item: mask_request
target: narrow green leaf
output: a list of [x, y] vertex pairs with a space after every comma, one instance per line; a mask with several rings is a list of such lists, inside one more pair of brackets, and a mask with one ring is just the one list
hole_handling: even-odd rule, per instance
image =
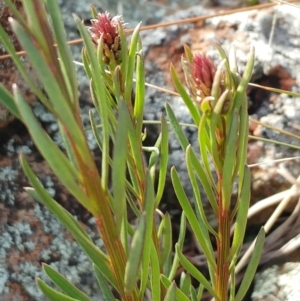
[[[45, 39], [44, 33], [43, 22], [45, 20], [46, 16], [44, 5], [45, 4], [40, 1], [25, 1], [23, 4], [23, 8], [27, 17], [27, 22], [29, 26], [31, 32], [42, 48], [46, 45], [43, 43]], [[35, 12], [39, 12], [38, 14]]]
[[166, 109], [167, 115], [173, 130], [174, 130], [175, 133], [179, 143], [180, 143], [182, 149], [185, 151], [188, 145], [190, 144], [183, 131], [173, 111], [168, 103], [166, 103]]
[[148, 171], [146, 174], [146, 186], [144, 200], [144, 213], [142, 213], [146, 215], [146, 231], [145, 236], [143, 253], [142, 262], [142, 269], [140, 289], [140, 296], [143, 296], [145, 291], [148, 280], [149, 272], [150, 253], [151, 249], [147, 246], [150, 246], [152, 242], [152, 236], [154, 216], [155, 200], [154, 185], [152, 181], [151, 176]]
[[235, 108], [239, 109], [242, 104], [245, 100], [244, 95], [245, 97], [246, 90], [250, 81], [251, 78], [254, 65], [254, 61], [255, 51], [254, 47], [251, 47], [249, 55], [249, 60], [248, 60], [242, 77], [239, 85], [237, 89], [234, 101], [234, 108]]
[[1, 84], [0, 85], [0, 102], [13, 114], [16, 118], [21, 119], [21, 115], [19, 114], [18, 109], [14, 102], [14, 99], [11, 93]]
[[28, 22], [27, 24], [26, 20], [22, 14], [18, 10], [16, 6], [12, 1], [13, 0], [5, 0], [5, 4], [7, 5], [9, 9], [13, 14], [16, 19], [25, 27], [28, 28]]
[[[157, 139], [154, 146], [144, 147], [143, 145], [143, 151], [146, 152], [150, 152], [151, 154], [149, 159], [148, 168], [149, 169], [153, 168], [155, 166], [159, 159], [160, 154], [160, 150], [159, 150], [161, 142], [161, 132]], [[153, 181], [155, 182], [154, 179]]]
[[74, 168], [78, 169], [78, 166], [76, 160], [71, 143], [70, 142], [69, 138], [67, 134], [64, 130], [64, 128], [60, 121], [57, 121], [59, 129], [60, 134], [62, 139], [62, 142], [64, 146], [66, 151], [67, 157], [72, 165], [74, 166]]
[[77, 107], [79, 105], [78, 100], [79, 100], [78, 95], [78, 86], [74, 64], [72, 60], [72, 54], [68, 45], [66, 35], [59, 8], [57, 1], [46, 0], [47, 10], [51, 18], [51, 22], [55, 40], [58, 48], [60, 60], [62, 66], [64, 71], [64, 79], [68, 85], [70, 98], [74, 103]]
[[[136, 87], [135, 98], [133, 115], [136, 121], [136, 127], [137, 133], [141, 133], [142, 132], [143, 120], [144, 104], [145, 96], [145, 79], [144, 60], [142, 50], [141, 50], [137, 53], [136, 66]], [[138, 48], [142, 48], [141, 44]]]
[[[202, 185], [210, 203], [215, 213], [217, 212], [218, 208], [217, 202], [213, 191], [211, 183], [208, 179], [207, 175], [204, 169], [191, 146], [187, 149], [187, 153], [188, 159], [192, 162], [190, 162], [194, 169]], [[202, 159], [203, 157], [201, 153]]]
[[129, 159], [129, 165], [130, 163], [133, 172], [132, 175], [132, 179], [136, 178], [135, 180], [138, 188], [138, 185], [139, 182], [144, 180], [145, 177], [144, 162], [142, 150], [141, 135], [137, 133], [132, 123], [133, 122], [129, 123], [129, 135], [130, 149], [132, 156], [132, 160], [130, 161]]
[[[184, 244], [186, 228], [186, 218], [184, 212], [182, 212], [181, 217], [180, 224], [179, 235], [177, 244], [179, 249], [182, 250]], [[179, 260], [177, 253], [175, 252], [172, 265], [168, 278], [169, 281], [173, 281], [174, 279], [178, 268]]]
[[238, 171], [239, 175], [239, 193], [242, 186], [243, 180], [243, 174], [244, 170], [243, 166], [247, 163], [248, 145], [249, 124], [248, 107], [247, 96], [245, 93], [244, 98], [244, 102], [241, 107], [240, 110], [240, 122], [239, 131], [240, 135], [239, 144], [237, 150], [237, 164], [238, 169], [236, 172]]
[[263, 250], [265, 238], [265, 232], [263, 228], [261, 228], [258, 235], [256, 240], [254, 249], [251, 258], [244, 275], [240, 286], [236, 296], [235, 295], [234, 301], [241, 301], [247, 292], [252, 282], [259, 264]]
[[49, 286], [43, 281], [39, 278], [37, 278], [36, 281], [40, 289], [46, 297], [52, 301], [77, 301], [79, 300], [65, 295], [55, 290]]
[[[220, 173], [222, 171], [223, 167], [221, 163], [221, 160], [219, 156], [220, 140], [216, 135], [218, 128], [222, 127], [221, 123], [221, 119], [222, 117], [214, 112], [213, 111], [210, 115], [209, 120], [207, 117], [206, 121], [207, 120], [206, 128], [208, 128], [209, 135], [208, 139], [208, 143], [206, 146], [207, 150], [208, 149], [214, 164], [215, 168], [216, 171], [217, 169]], [[201, 156], [204, 152], [201, 149]], [[208, 173], [208, 170], [205, 171]], [[200, 129], [197, 130], [200, 131]], [[208, 166], [210, 165], [205, 165]]]
[[195, 124], [198, 125], [200, 121], [200, 116], [199, 112], [196, 107], [194, 102], [192, 100], [188, 94], [186, 90], [183, 86], [180, 79], [179, 79], [175, 69], [173, 65], [171, 63], [170, 73], [171, 71], [171, 77], [176, 89], [182, 98], [190, 113], [191, 113], [191, 117], [192, 117]]
[[[203, 114], [201, 118], [200, 123], [198, 129], [198, 140], [200, 151], [201, 157], [203, 164], [203, 169], [206, 175], [207, 180], [213, 190], [213, 191], [217, 191], [217, 189], [214, 178], [212, 174], [211, 159], [207, 156], [212, 154], [212, 152], [210, 148], [211, 139], [209, 133], [208, 133], [210, 129], [208, 125], [208, 120], [207, 122], [208, 117], [207, 114]], [[215, 211], [215, 209], [216, 209], [212, 202], [211, 204]], [[211, 203], [211, 199], [209, 195], [208, 194], [208, 197]], [[215, 213], [217, 212], [216, 210]]]
[[83, 65], [86, 73], [89, 79], [93, 78], [92, 77], [92, 73], [89, 62], [88, 57], [86, 52], [86, 48], [83, 47], [81, 51], [81, 56]]
[[[225, 78], [228, 82], [228, 86], [231, 87], [233, 87], [233, 80], [230, 71], [230, 67], [227, 55], [223, 48], [218, 43], [214, 42], [211, 43], [217, 48], [222, 59], [226, 61], [222, 64], [225, 64], [225, 70], [227, 74], [225, 77]], [[225, 86], [227, 86], [226, 84]]]
[[229, 301], [234, 301], [236, 288], [236, 278], [235, 269], [233, 268], [230, 273], [230, 284], [229, 297]]
[[182, 291], [182, 292], [188, 296], [191, 288], [192, 287], [191, 284], [191, 279], [190, 275], [185, 273], [186, 272], [181, 272], [180, 278], [180, 282], [179, 287]]
[[43, 157], [46, 159], [51, 168], [64, 186], [66, 187], [81, 204], [91, 212], [95, 212], [95, 208], [92, 208], [89, 200], [78, 184], [80, 181], [80, 177], [78, 172], [58, 147], [50, 138], [48, 134], [42, 129], [26, 100], [22, 96], [16, 87], [13, 88], [17, 106], [21, 115], [23, 120], [26, 120], [26, 125], [32, 138]]
[[[188, 297], [177, 287], [176, 288], [176, 300], [179, 301], [190, 301]], [[164, 287], [168, 289], [174, 282], [174, 281], [171, 282], [165, 275], [161, 274], [160, 277], [161, 281], [164, 286]]]
[[192, 207], [186, 195], [182, 186], [178, 175], [175, 168], [172, 166], [171, 173], [171, 177], [174, 189], [179, 202], [189, 222], [194, 234], [202, 249], [208, 262], [214, 270], [215, 266], [216, 268], [216, 263], [214, 259], [214, 254], [210, 251], [212, 250], [211, 241], [206, 239], [206, 235], [203, 234], [202, 230], [199, 225], [199, 223]]
[[190, 48], [187, 44], [182, 45], [184, 46], [184, 50], [185, 58], [186, 59], [188, 63], [193, 63], [194, 58], [192, 52]]
[[174, 280], [168, 288], [165, 296], [164, 301], [176, 301], [176, 284]]
[[118, 105], [120, 103], [121, 95], [121, 78], [120, 67], [121, 66], [117, 65], [113, 73], [113, 91], [115, 100]]
[[204, 288], [205, 287], [201, 284], [200, 284], [197, 290], [197, 300], [201, 300], [203, 294]]
[[[209, 223], [207, 219], [207, 217], [204, 210], [200, 192], [198, 183], [194, 174], [194, 169], [196, 169], [196, 165], [194, 167], [191, 159], [191, 146], [189, 145], [186, 151], [186, 160], [189, 177], [191, 182], [194, 195], [196, 202], [196, 204], [202, 219], [205, 225], [206, 233], [208, 238], [208, 231], [214, 235], [216, 237], [218, 236], [216, 232]], [[200, 162], [198, 166], [198, 167], [201, 166]], [[199, 172], [201, 173], [201, 168]]]
[[125, 93], [124, 98], [127, 103], [131, 103], [131, 97], [133, 82], [133, 75], [135, 66], [136, 58], [136, 52], [140, 50], [141, 49], [138, 49], [139, 32], [141, 24], [140, 22], [135, 28], [131, 38], [127, 66], [127, 70], [125, 82]]
[[190, 297], [191, 301], [196, 301], [201, 300], [202, 296], [201, 295], [199, 299], [197, 296], [197, 294], [195, 289], [192, 285], [190, 288]]
[[112, 192], [113, 190], [112, 206], [115, 216], [116, 225], [116, 229], [117, 233], [120, 233], [121, 228], [126, 210], [126, 161], [128, 150], [126, 146], [128, 138], [128, 125], [130, 121], [130, 118], [127, 106], [125, 102], [121, 101], [119, 104], [118, 115], [118, 123], [116, 133], [116, 138], [114, 147], [113, 151], [112, 174]]
[[[103, 76], [105, 73], [103, 64], [100, 65], [95, 52], [95, 48], [86, 29], [82, 23], [80, 18], [75, 15], [73, 15], [75, 21], [80, 34], [83, 39], [86, 49], [86, 53], [88, 57], [90, 64], [90, 68], [92, 76], [92, 88], [94, 91], [94, 103], [97, 110], [100, 116], [102, 124], [102, 149], [101, 172], [101, 183], [103, 188], [108, 187], [109, 169], [109, 142], [110, 144], [109, 137], [110, 132], [109, 119], [110, 114], [108, 111], [112, 108], [108, 105], [109, 101], [107, 97], [107, 90], [104, 83]], [[100, 47], [102, 42], [101, 42], [99, 46]]]
[[109, 260], [107, 256], [97, 247], [94, 244], [87, 234], [82, 228], [77, 220], [65, 209], [60, 205], [52, 198], [49, 195], [37, 178], [28, 164], [23, 155], [20, 156], [21, 165], [26, 175], [30, 181], [34, 188], [26, 188], [27, 193], [39, 202], [46, 206], [71, 233], [83, 250], [87, 255], [97, 266], [102, 272], [111, 284], [116, 288], [115, 280], [112, 274], [109, 264]]
[[96, 9], [93, 5], [90, 5], [91, 13], [93, 18], [96, 19], [97, 19], [98, 15], [98, 11]]
[[239, 135], [240, 135], [238, 148], [237, 153], [237, 160], [239, 168], [239, 189], [241, 188], [243, 180], [243, 175], [244, 165], [246, 164], [247, 156], [248, 134], [249, 134], [248, 127], [249, 129], [248, 114], [248, 105], [246, 91], [251, 78], [254, 65], [254, 60], [255, 52], [254, 47], [251, 47], [249, 58], [246, 65], [245, 70], [241, 79], [235, 95], [234, 102], [234, 106], [240, 113], [240, 122]]
[[40, 79], [47, 94], [50, 98], [54, 111], [52, 112], [65, 126], [71, 135], [74, 142], [79, 148], [86, 145], [85, 142], [85, 137], [83, 137], [81, 130], [76, 121], [73, 113], [59, 85], [55, 76], [40, 52], [36, 47], [33, 42], [33, 40], [29, 37], [27, 35], [23, 28], [15, 21], [13, 21], [12, 26], [20, 42], [27, 54], [39, 78]]
[[183, 255], [180, 249], [179, 249], [176, 244], [175, 249], [178, 254], [180, 262], [187, 272], [206, 288], [212, 295], [214, 297], [217, 299], [217, 297], [216, 293], [212, 287], [209, 282], [199, 270]]
[[238, 131], [239, 119], [238, 112], [234, 110], [234, 117], [230, 126], [229, 135], [228, 133], [225, 151], [225, 155], [222, 176], [222, 191], [223, 199], [222, 197], [223, 207], [222, 205], [223, 210], [228, 211], [230, 207], [230, 204], [233, 186], [234, 179], [233, 177], [234, 171], [236, 164], [236, 157], [237, 147]]
[[[139, 185], [139, 176], [138, 172], [140, 172], [141, 169], [136, 170], [138, 169], [135, 168], [135, 161], [133, 158], [132, 154], [131, 154], [128, 156], [127, 167], [129, 174], [130, 183], [132, 184], [134, 196], [137, 198], [135, 199], [140, 199], [142, 198], [141, 194], [142, 192]], [[138, 207], [137, 206], [134, 202], [131, 205], [132, 208], [133, 206], [134, 213], [135, 211], [134, 209]], [[132, 137], [130, 137], [130, 140], [132, 140]], [[136, 211], [139, 212], [139, 209]], [[135, 139], [134, 135], [133, 138], [134, 139]], [[142, 174], [143, 176], [143, 172], [142, 170]]]
[[[162, 242], [161, 247], [162, 245], [161, 256], [161, 265], [164, 266], [168, 259], [171, 255], [172, 247], [172, 228], [170, 215], [167, 212], [164, 216], [164, 227], [162, 237]], [[168, 274], [166, 271], [165, 272], [165, 274]]]
[[20, 58], [16, 53], [15, 47], [14, 46], [2, 26], [0, 24], [0, 32], [1, 42], [4, 46], [7, 51], [11, 56], [11, 58], [14, 64], [17, 68], [20, 73], [20, 74], [27, 84], [28, 86], [41, 102], [51, 111], [53, 111], [52, 107], [49, 102], [48, 100], [42, 92], [37, 86], [31, 78], [30, 75], [25, 68], [23, 63], [22, 63]]
[[237, 215], [234, 232], [232, 246], [230, 252], [230, 258], [234, 256], [235, 254], [240, 248], [243, 243], [247, 222], [247, 216], [250, 204], [251, 177], [250, 171], [248, 166], [245, 165], [244, 170], [245, 168], [244, 174], [243, 185], [241, 189], [241, 193], [238, 199], [238, 208]]
[[93, 265], [94, 273], [95, 273], [97, 280], [104, 298], [104, 300], [109, 301], [114, 301], [116, 300], [112, 293], [111, 288], [108, 284], [106, 279], [105, 278], [102, 273], [94, 263]]
[[161, 117], [161, 134], [160, 155], [160, 163], [159, 168], [158, 185], [156, 193], [156, 206], [158, 206], [161, 200], [164, 191], [168, 166], [168, 157], [169, 149], [168, 132], [169, 132], [167, 123], [163, 114]]
[[[221, 114], [225, 100], [226, 100], [228, 92], [230, 89], [232, 92], [231, 84], [228, 85], [224, 84], [224, 67], [226, 60], [227, 59], [223, 60], [218, 64], [217, 69], [215, 73], [211, 90], [211, 94], [210, 94], [213, 98], [211, 102], [211, 106], [216, 114]], [[226, 89], [222, 94], [220, 97], [220, 86], [223, 85], [227, 88]], [[228, 73], [226, 69], [226, 72], [230, 82], [231, 74], [232, 73]], [[228, 79], [226, 78], [225, 78], [226, 81]]]
[[[150, 280], [151, 286], [151, 294], [152, 300], [161, 300], [161, 296], [160, 279], [160, 265], [158, 255], [153, 242], [151, 244], [150, 260], [151, 268], [151, 276]], [[140, 294], [140, 296], [143, 296], [143, 294]]]
[[[127, 73], [128, 59], [128, 52], [127, 39], [125, 34], [124, 29], [119, 19], [118, 22], [118, 26], [120, 38], [121, 46], [121, 59], [122, 57], [121, 72], [124, 77]], [[123, 78], [123, 81], [125, 81], [125, 78]]]
[[81, 301], [91, 301], [91, 299], [85, 294], [77, 288], [58, 272], [55, 270], [50, 266], [46, 264], [43, 264], [43, 269], [44, 271], [51, 280], [66, 294], [70, 297]]
[[140, 219], [139, 224], [135, 233], [132, 241], [128, 259], [125, 269], [124, 283], [125, 293], [131, 293], [134, 289], [137, 283], [140, 266], [142, 259], [142, 254], [145, 247], [146, 222], [146, 215], [147, 214], [143, 213]]

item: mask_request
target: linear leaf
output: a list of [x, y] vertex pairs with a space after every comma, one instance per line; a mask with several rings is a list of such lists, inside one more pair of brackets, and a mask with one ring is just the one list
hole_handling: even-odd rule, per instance
[[11, 58], [14, 64], [17, 68], [20, 73], [20, 74], [27, 84], [28, 86], [41, 102], [51, 111], [53, 111], [53, 109], [51, 110], [52, 106], [50, 104], [48, 100], [31, 78], [20, 58], [16, 53], [15, 47], [14, 46], [6, 33], [1, 25], [0, 26], [0, 33], [1, 41], [7, 51], [11, 56]]
[[64, 72], [64, 76], [65, 80], [68, 84], [69, 88], [69, 94], [77, 107], [78, 105], [78, 86], [74, 64], [72, 60], [72, 54], [69, 47], [67, 43], [66, 35], [59, 8], [57, 2], [58, 1], [46, 0], [47, 10], [51, 18], [51, 23], [59, 53]]
[[97, 266], [103, 273], [110, 283], [116, 288], [115, 280], [112, 274], [109, 264], [109, 260], [107, 256], [96, 246], [94, 244], [90, 238], [82, 228], [77, 220], [65, 209], [49, 196], [47, 192], [41, 184], [23, 156], [21, 155], [20, 159], [23, 170], [26, 175], [29, 179], [34, 188], [26, 188], [26, 191], [35, 199], [39, 202], [45, 205], [71, 233], [83, 250], [85, 252], [92, 262], [94, 262]]
[[183, 86], [177, 74], [173, 65], [171, 63], [171, 67], [170, 70], [172, 79], [174, 84], [176, 88], [190, 112], [192, 117], [195, 124], [198, 125], [200, 121], [200, 116], [199, 112], [196, 108], [195, 104], [192, 100], [188, 94], [186, 90]]
[[146, 175], [146, 186], [144, 200], [144, 213], [142, 213], [146, 215], [146, 230], [144, 243], [144, 247], [142, 261], [142, 266], [141, 264], [142, 269], [140, 289], [140, 296], [143, 296], [145, 291], [148, 280], [149, 273], [149, 269], [150, 255], [151, 248], [147, 247], [152, 244], [152, 240], [153, 222], [154, 218], [155, 198], [154, 187], [151, 176], [148, 172]]
[[238, 126], [239, 120], [237, 111], [233, 111], [234, 117], [232, 119], [232, 123], [230, 126], [229, 132], [227, 137], [224, 162], [222, 176], [222, 201], [223, 203], [222, 208], [224, 211], [228, 211], [230, 206], [230, 202], [232, 193], [234, 178], [233, 180], [234, 171], [236, 164], [237, 140], [238, 142]]
[[[137, 133], [138, 133], [142, 132], [143, 118], [144, 105], [145, 97], [145, 79], [144, 60], [142, 50], [141, 50], [137, 53], [136, 66], [136, 87], [135, 98], [133, 115], [136, 121], [136, 125]], [[141, 45], [138, 47], [141, 48]]]
[[140, 50], [141, 49], [138, 49], [139, 32], [141, 24], [140, 22], [135, 28], [133, 33], [132, 34], [129, 50], [128, 60], [127, 65], [127, 70], [125, 84], [125, 100], [127, 103], [131, 103], [131, 97], [133, 82], [133, 76], [134, 70], [136, 63], [136, 52]]
[[180, 249], [176, 246], [175, 245], [176, 253], [178, 253], [179, 259], [182, 265], [190, 275], [196, 279], [200, 283], [217, 299], [218, 299], [216, 294], [209, 282], [199, 270], [183, 255]]
[[176, 284], [174, 280], [168, 288], [165, 296], [164, 301], [175, 301], [176, 299]]
[[23, 28], [15, 21], [13, 21], [12, 26], [21, 44], [26, 51], [29, 58], [37, 75], [41, 81], [45, 90], [51, 101], [54, 110], [53, 114], [63, 123], [70, 133], [74, 142], [79, 148], [83, 145], [85, 145], [85, 137], [80, 134], [81, 130], [76, 121], [73, 113], [59, 85], [55, 76], [40, 52], [36, 47], [33, 42], [31, 38], [27, 36], [27, 35]]
[[259, 264], [263, 250], [265, 238], [265, 232], [263, 228], [261, 228], [257, 237], [254, 248], [251, 258], [244, 275], [240, 286], [236, 296], [235, 295], [234, 301], [241, 301], [247, 292], [252, 282]]
[[14, 99], [11, 93], [1, 84], [0, 85], [0, 102], [13, 114], [16, 118], [21, 119], [21, 115], [19, 114], [18, 109], [14, 101]]
[[161, 134], [160, 155], [160, 163], [159, 168], [158, 185], [156, 195], [156, 206], [158, 206], [163, 194], [166, 181], [166, 178], [168, 166], [168, 155], [169, 151], [168, 136], [168, 126], [164, 116], [163, 114], [161, 117]]
[[136, 231], [133, 237], [131, 248], [129, 252], [129, 256], [126, 264], [125, 271], [124, 282], [125, 292], [130, 293], [133, 291], [136, 285], [141, 262], [142, 260], [142, 254], [145, 247], [146, 224], [146, 214], [144, 213], [141, 217]]
[[243, 168], [245, 169], [244, 174], [243, 185], [241, 189], [241, 193], [238, 199], [238, 208], [237, 215], [234, 232], [232, 246], [230, 252], [230, 257], [235, 255], [235, 254], [239, 249], [242, 245], [245, 233], [247, 222], [247, 216], [250, 204], [250, 203], [251, 176], [248, 165]]
[[189, 294], [191, 287], [191, 279], [190, 275], [185, 273], [186, 272], [181, 272], [180, 279], [180, 284], [179, 286], [182, 291], [187, 295], [189, 295]]
[[[176, 300], [179, 301], [190, 301], [188, 297], [177, 287], [176, 288]], [[168, 289], [174, 281], [171, 282], [165, 275], [161, 274], [160, 277], [161, 281], [164, 286], [164, 287]]]
[[108, 285], [107, 281], [100, 270], [99, 269], [94, 263], [93, 265], [94, 271], [99, 285], [102, 293], [103, 293], [104, 299], [104, 300], [109, 301], [114, 301], [116, 300], [111, 291], [111, 287]]
[[23, 120], [26, 120], [26, 125], [32, 138], [43, 157], [46, 159], [51, 168], [64, 186], [65, 186], [80, 203], [91, 212], [94, 212], [95, 209], [91, 207], [89, 200], [82, 190], [78, 184], [80, 181], [80, 176], [78, 172], [66, 157], [55, 143], [51, 140], [49, 136], [41, 127], [31, 109], [25, 100], [16, 87], [12, 90], [14, 90], [15, 99]]
[[91, 301], [91, 299], [85, 294], [77, 288], [64, 277], [50, 266], [46, 264], [43, 264], [43, 269], [44, 271], [51, 280], [65, 293], [70, 297], [80, 301]]
[[215, 262], [213, 253], [211, 251], [212, 247], [211, 246], [211, 241], [206, 239], [206, 237], [203, 233], [193, 209], [185, 193], [175, 168], [172, 166], [171, 173], [171, 177], [174, 189], [179, 202], [189, 222], [194, 234], [202, 249], [208, 262], [212, 268], [216, 268], [216, 262]]
[[185, 151], [188, 145], [190, 144], [183, 131], [173, 111], [168, 103], [166, 103], [166, 109], [167, 115], [173, 129], [180, 144], [182, 149]]
[[[162, 247], [161, 260], [161, 265], [164, 266], [167, 262], [171, 255], [172, 247], [172, 228], [170, 215], [167, 212], [164, 216], [164, 227], [163, 231], [161, 249]], [[169, 273], [164, 273], [167, 274]]]
[[213, 191], [211, 183], [208, 179], [205, 172], [204, 168], [197, 157], [192, 147], [188, 147], [190, 148], [187, 151], [187, 155], [189, 160], [191, 161], [191, 165], [192, 165], [204, 189], [210, 203], [215, 213], [217, 212], [218, 208], [217, 202]]
[[192, 156], [191, 150], [191, 146], [189, 145], [186, 151], [186, 160], [189, 177], [191, 182], [197, 207], [203, 221], [204, 222], [207, 235], [206, 235], [208, 238], [208, 231], [214, 235], [215, 237], [219, 236], [209, 223], [207, 219], [207, 217], [204, 211], [203, 205], [199, 188], [196, 178], [194, 174], [194, 168], [196, 169], [192, 162], [191, 158]]
[[[186, 228], [186, 218], [184, 212], [182, 212], [181, 217], [180, 224], [179, 235], [177, 244], [179, 249], [182, 250], [184, 244]], [[177, 254], [175, 251], [175, 253], [172, 264], [170, 274], [169, 272], [168, 279], [169, 281], [173, 281], [175, 277], [178, 267], [179, 263], [179, 259]]]
[[118, 123], [116, 133], [116, 138], [113, 152], [112, 173], [112, 190], [113, 192], [112, 205], [115, 216], [116, 224], [116, 229], [117, 233], [120, 233], [122, 223], [124, 219], [124, 214], [126, 211], [126, 161], [128, 150], [126, 146], [128, 138], [128, 125], [130, 121], [130, 118], [127, 106], [125, 102], [121, 101], [119, 104], [118, 117]]
[[37, 278], [36, 281], [38, 286], [46, 297], [52, 301], [77, 301], [79, 300], [65, 295], [55, 290], [49, 286], [43, 281], [39, 278]]
[[[94, 104], [100, 116], [102, 125], [102, 149], [101, 172], [101, 183], [103, 188], [108, 187], [109, 169], [109, 142], [110, 144], [109, 137], [110, 131], [109, 119], [111, 106], [108, 105], [109, 101], [107, 95], [107, 89], [105, 86], [103, 77], [105, 73], [103, 64], [102, 66], [96, 57], [95, 48], [86, 29], [82, 23], [80, 18], [75, 15], [73, 15], [75, 21], [80, 34], [83, 39], [86, 50], [86, 54], [89, 60], [90, 64], [90, 68], [92, 77], [91, 82], [92, 86], [92, 90], [94, 90]], [[100, 42], [98, 49], [102, 47]]]
[[151, 286], [151, 294], [152, 300], [161, 300], [160, 278], [160, 267], [158, 255], [155, 247], [153, 241], [151, 244], [150, 260], [151, 266], [151, 276], [150, 280]]

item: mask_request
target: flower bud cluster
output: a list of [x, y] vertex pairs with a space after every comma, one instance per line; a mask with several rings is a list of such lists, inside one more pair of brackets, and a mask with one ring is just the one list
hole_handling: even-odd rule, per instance
[[226, 114], [232, 105], [232, 101], [230, 101], [235, 90], [231, 83], [233, 81], [228, 77], [231, 73], [224, 71], [225, 59], [216, 67], [212, 59], [202, 54], [191, 55], [190, 49], [186, 48], [186, 59], [184, 59], [184, 69], [186, 80], [190, 95], [195, 102], [199, 105], [202, 111], [211, 111], [219, 102], [220, 114]]
[[192, 78], [194, 82], [194, 92], [196, 95], [196, 100], [197, 102], [201, 102], [204, 98], [211, 95], [211, 91], [215, 75], [217, 69], [212, 60], [209, 58], [201, 54], [196, 54], [194, 57], [190, 72], [191, 72]]
[[106, 64], [110, 63], [111, 59], [115, 59], [116, 63], [120, 63], [121, 59], [121, 43], [119, 31], [119, 23], [124, 29], [125, 25], [119, 15], [110, 18], [109, 12], [99, 13], [97, 19], [92, 19], [91, 22], [92, 26], [88, 28], [90, 34], [93, 42], [97, 45], [99, 44], [101, 37], [103, 41], [103, 60]]

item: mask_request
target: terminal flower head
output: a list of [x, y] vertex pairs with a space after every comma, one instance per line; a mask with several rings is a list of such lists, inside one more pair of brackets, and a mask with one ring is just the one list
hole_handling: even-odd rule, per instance
[[107, 12], [103, 13], [99, 13], [97, 19], [91, 19], [91, 27], [87, 27], [91, 36], [93, 42], [97, 45], [99, 44], [101, 37], [103, 41], [103, 59], [105, 63], [109, 63], [113, 55], [117, 63], [120, 63], [121, 44], [119, 30], [119, 23], [124, 29], [125, 25], [122, 20], [121, 16], [118, 15], [114, 17], [110, 17], [110, 14]]
[[194, 97], [197, 102], [201, 102], [205, 97], [210, 96], [215, 74], [217, 69], [215, 65], [212, 60], [208, 57], [201, 54], [197, 54], [193, 57], [193, 61], [189, 65], [189, 72], [190, 74], [188, 86], [189, 86], [191, 95]]

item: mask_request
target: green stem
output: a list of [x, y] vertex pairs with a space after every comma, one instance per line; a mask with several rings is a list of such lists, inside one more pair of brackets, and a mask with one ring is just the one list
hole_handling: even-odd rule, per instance
[[222, 187], [223, 183], [220, 172], [219, 177], [218, 185], [219, 195], [218, 226], [217, 249], [217, 257], [216, 280], [216, 292], [218, 297], [219, 297], [218, 301], [228, 301], [228, 285], [230, 276], [230, 272], [229, 268], [230, 262], [228, 261], [230, 249], [230, 234], [231, 222], [230, 213], [227, 209], [223, 208], [223, 204], [222, 199], [223, 199], [222, 192]]

